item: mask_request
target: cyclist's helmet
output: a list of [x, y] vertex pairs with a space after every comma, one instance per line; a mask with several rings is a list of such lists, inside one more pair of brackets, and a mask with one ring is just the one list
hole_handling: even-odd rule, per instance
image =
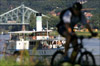
[[78, 3], [80, 2], [75, 2], [72, 7], [77, 10], [81, 10], [82, 8], [82, 4]]

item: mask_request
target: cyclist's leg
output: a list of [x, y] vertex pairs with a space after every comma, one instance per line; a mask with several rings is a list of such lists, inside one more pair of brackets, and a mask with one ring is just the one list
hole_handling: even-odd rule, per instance
[[73, 48], [73, 49], [70, 59], [71, 57], [71, 61], [74, 62], [77, 56], [79, 48], [78, 47], [78, 39], [76, 38], [75, 39], [74, 38], [72, 42]]
[[66, 30], [58, 32], [62, 35], [62, 36], [66, 38], [65, 49], [65, 56], [67, 56], [67, 52], [69, 48], [69, 44], [71, 43], [71, 37], [67, 32]]
[[65, 48], [65, 56], [67, 56], [67, 51], [68, 53], [69, 46], [71, 42], [71, 36], [69, 34], [67, 37], [66, 35], [66, 39]]

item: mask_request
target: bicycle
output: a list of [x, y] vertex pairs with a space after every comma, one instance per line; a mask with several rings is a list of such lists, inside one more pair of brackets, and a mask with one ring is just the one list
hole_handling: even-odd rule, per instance
[[[78, 53], [76, 58], [78, 59], [75, 59], [74, 63], [73, 64], [73, 65], [78, 64], [82, 66], [96, 66], [95, 58], [94, 57], [92, 53], [85, 48], [84, 48], [83, 43], [83, 39], [86, 38], [91, 38], [91, 36], [86, 37], [80, 36], [76, 38], [80, 39], [80, 44], [79, 41], [77, 46], [81, 49], [79, 49], [79, 53]], [[58, 51], [56, 51], [53, 55], [51, 59], [51, 66], [61, 66], [64, 65], [62, 64], [66, 62], [70, 63], [67, 61], [63, 61], [64, 56], [64, 52], [60, 50]], [[69, 47], [69, 49], [72, 48], [74, 47]], [[84, 49], [84, 51], [82, 50]], [[68, 58], [70, 58], [69, 56]]]

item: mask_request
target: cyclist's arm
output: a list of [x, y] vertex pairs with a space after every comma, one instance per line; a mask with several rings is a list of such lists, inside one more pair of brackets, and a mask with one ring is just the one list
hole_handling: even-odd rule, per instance
[[63, 17], [63, 20], [65, 25], [64, 25], [66, 29], [68, 34], [72, 33], [72, 30], [70, 26], [71, 18], [72, 15], [70, 11], [66, 11]]
[[72, 34], [72, 30], [70, 26], [70, 23], [65, 23], [65, 27], [66, 29], [68, 34], [70, 35], [71, 32]]
[[89, 24], [87, 22], [86, 27], [92, 35], [93, 32]]
[[82, 21], [83, 25], [85, 25], [87, 29], [88, 29], [91, 34], [93, 34], [93, 32], [90, 26], [87, 22], [87, 20], [84, 14], [82, 12]]

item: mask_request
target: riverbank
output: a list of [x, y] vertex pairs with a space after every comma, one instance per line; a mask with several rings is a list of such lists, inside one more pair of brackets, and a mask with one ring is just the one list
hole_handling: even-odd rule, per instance
[[[88, 36], [92, 35], [88, 32], [81, 32], [77, 31], [76, 34], [79, 35]], [[60, 34], [56, 31], [53, 31], [49, 34], [55, 36], [59, 35]], [[98, 33], [98, 36], [95, 38], [99, 38], [100, 36], [100, 31], [96, 32]]]
[[[2, 62], [1, 59], [2, 58], [0, 58], [0, 62], [1, 62], [3, 63], [0, 63], [0, 64], [0, 66], [3, 65], [3, 66], [10, 65], [10, 66], [13, 65], [31, 65], [42, 66], [40, 65], [44, 66], [46, 65], [46, 66], [50, 65], [51, 59], [52, 56], [44, 56], [46, 57], [42, 56], [31, 56], [30, 59], [31, 58], [27, 63], [27, 60], [22, 64], [23, 63], [15, 62], [14, 58], [15, 59], [14, 57], [10, 56], [9, 56], [8, 60], [6, 57], [6, 59], [2, 59]], [[100, 55], [94, 55], [97, 66], [100, 66]], [[4, 55], [0, 55], [0, 57], [3, 56]], [[30, 58], [29, 57], [25, 57], [28, 58]], [[32, 64], [31, 62], [32, 62], [34, 63]], [[34, 60], [32, 61], [30, 60]], [[29, 63], [29, 61], [30, 61], [30, 62]], [[10, 64], [9, 65], [9, 63], [10, 63]]]

